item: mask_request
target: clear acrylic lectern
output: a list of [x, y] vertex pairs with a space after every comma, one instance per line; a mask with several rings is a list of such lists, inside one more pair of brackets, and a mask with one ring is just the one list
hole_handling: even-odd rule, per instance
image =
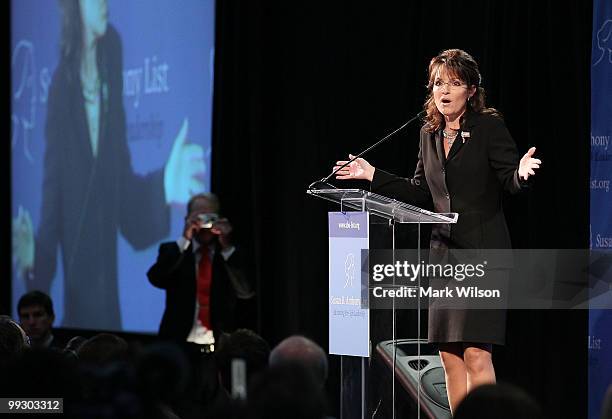
[[[410, 322], [416, 322], [412, 329], [415, 336], [401, 336], [409, 339], [398, 339], [397, 332], [398, 311], [393, 297], [391, 309], [373, 310], [368, 305], [369, 321], [368, 329], [370, 357], [340, 355], [340, 419], [371, 418], [394, 418], [407, 413], [396, 408], [396, 382], [416, 400], [416, 410], [411, 417], [451, 418], [447, 413], [448, 402], [446, 398], [443, 373], [440, 379], [440, 368], [433, 369], [427, 366], [434, 354], [421, 353], [421, 344], [426, 342], [421, 333], [421, 312], [420, 299], [416, 310], [412, 310]], [[396, 254], [396, 229], [402, 224], [414, 224], [417, 228], [410, 234], [416, 234], [417, 252], [421, 250], [421, 224], [452, 224], [457, 222], [458, 214], [454, 213], [438, 214], [381, 195], [358, 189], [309, 189], [307, 194], [339, 204], [341, 212], [359, 211], [369, 214], [370, 224], [377, 224], [382, 228], [370, 229], [368, 240], [382, 242]], [[374, 368], [391, 370], [391, 374], [372, 374]], [[376, 351], [379, 365], [373, 365], [374, 351]], [[414, 382], [409, 382], [411, 372], [414, 376]], [[420, 279], [414, 285], [420, 288]]]

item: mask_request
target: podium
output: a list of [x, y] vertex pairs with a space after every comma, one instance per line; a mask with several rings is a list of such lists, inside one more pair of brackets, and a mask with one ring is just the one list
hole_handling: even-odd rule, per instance
[[[400, 389], [396, 387], [395, 375], [403, 375], [402, 357], [403, 353], [397, 349], [399, 344], [409, 338], [415, 348], [415, 359], [425, 361], [410, 364], [415, 366], [416, 382], [421, 383], [421, 375], [429, 371], [419, 366], [429, 364], [427, 360], [431, 353], [422, 354], [420, 345], [427, 345], [422, 336], [421, 311], [427, 308], [417, 297], [417, 307], [409, 313], [396, 307], [396, 297], [391, 297], [391, 307], [383, 309], [371, 308], [370, 262], [368, 255], [370, 244], [375, 241], [382, 242], [395, 255], [398, 228], [404, 224], [412, 224], [415, 228], [417, 263], [420, 259], [421, 245], [421, 224], [455, 224], [459, 215], [455, 213], [436, 213], [377, 194], [359, 189], [311, 189], [306, 192], [312, 196], [339, 204], [339, 212], [329, 212], [329, 353], [340, 357], [340, 419], [348, 419], [385, 417], [394, 418], [399, 413], [397, 399]], [[417, 384], [413, 390], [404, 388], [416, 401], [416, 417], [445, 417], [438, 413], [445, 410], [441, 397], [432, 397], [425, 386]], [[376, 366], [372, 361], [376, 352], [385, 354], [383, 363], [392, 370], [391, 378], [378, 377], [372, 372]], [[414, 336], [403, 336], [401, 341], [397, 335], [398, 317], [410, 314]], [[391, 288], [400, 286], [393, 273]], [[421, 284], [419, 275], [413, 286], [418, 290]], [[372, 345], [379, 347], [373, 351]], [[404, 380], [398, 380], [402, 386]], [[427, 241], [425, 248], [430, 248]]]

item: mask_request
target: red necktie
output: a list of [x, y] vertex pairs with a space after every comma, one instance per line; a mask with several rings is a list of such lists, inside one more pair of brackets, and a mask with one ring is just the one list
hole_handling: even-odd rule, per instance
[[202, 246], [200, 249], [200, 260], [198, 266], [197, 289], [197, 298], [199, 306], [198, 318], [204, 327], [211, 331], [210, 314], [210, 294], [212, 274], [212, 264], [210, 258], [208, 247]]

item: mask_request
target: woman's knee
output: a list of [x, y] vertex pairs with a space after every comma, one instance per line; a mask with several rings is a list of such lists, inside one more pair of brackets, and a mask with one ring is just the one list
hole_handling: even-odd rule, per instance
[[469, 374], [476, 374], [484, 372], [489, 370], [492, 366], [492, 359], [491, 352], [485, 349], [477, 347], [467, 347], [464, 351], [464, 358], [465, 366]]
[[464, 362], [461, 352], [462, 351], [458, 351], [451, 347], [452, 348], [448, 348], [440, 349], [440, 357], [443, 365], [446, 371], [452, 370], [456, 368], [465, 369]]

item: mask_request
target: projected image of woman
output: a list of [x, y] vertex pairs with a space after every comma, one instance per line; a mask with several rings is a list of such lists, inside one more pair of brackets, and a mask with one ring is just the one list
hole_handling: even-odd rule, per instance
[[[62, 20], [61, 56], [50, 87], [45, 131], [46, 141], [40, 223], [35, 240], [29, 211], [21, 209], [13, 224], [13, 252], [17, 268], [26, 279], [27, 288], [47, 291], [55, 274], [58, 246], [61, 252], [64, 274], [64, 325], [100, 329], [121, 329], [117, 274], [117, 236], [118, 232], [136, 249], [145, 249], [169, 234], [169, 203], [186, 201], [190, 194], [202, 191], [203, 186], [195, 176], [204, 170], [203, 153], [200, 146], [186, 143], [187, 127], [186, 121], [175, 140], [169, 160], [164, 168], [144, 176], [133, 173], [126, 137], [126, 123], [122, 97], [122, 47], [119, 34], [108, 22], [107, 0], [61, 0]], [[133, 272], [133, 280], [140, 280], [145, 273]]]
[[[463, 50], [453, 49], [444, 51], [432, 59], [429, 66], [428, 95], [424, 107], [427, 114], [420, 135], [420, 149], [415, 173], [412, 178], [402, 178], [376, 168], [363, 159], [358, 159], [337, 173], [337, 179], [366, 179], [370, 181], [372, 191], [420, 206], [426, 206], [432, 202], [435, 211], [441, 213], [458, 212], [458, 223], [452, 226], [433, 224], [430, 247], [446, 249], [458, 248], [509, 249], [511, 244], [501, 204], [503, 191], [518, 192], [542, 162], [532, 157], [536, 147], [530, 148], [520, 160], [515, 144], [498, 112], [485, 106], [485, 95], [477, 62]], [[442, 309], [430, 304], [429, 317], [429, 341], [438, 344], [445, 372], [448, 396], [453, 411], [466, 394], [478, 385], [495, 382], [495, 373], [492, 361], [492, 344], [505, 344], [506, 314], [504, 310], [478, 310]], [[338, 161], [336, 168], [347, 162]]]

